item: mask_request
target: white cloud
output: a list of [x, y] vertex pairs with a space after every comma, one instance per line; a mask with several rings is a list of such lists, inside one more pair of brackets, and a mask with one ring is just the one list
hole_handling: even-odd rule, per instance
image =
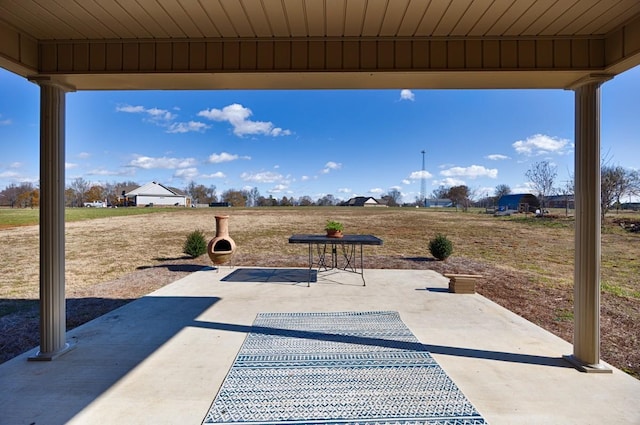
[[208, 159], [208, 163], [218, 163], [229, 162], [234, 161], [240, 159], [246, 159], [250, 161], [251, 157], [247, 156], [240, 157], [240, 156], [236, 154], [231, 154], [226, 152], [222, 152], [219, 154], [214, 153], [210, 155]]
[[452, 178], [449, 177], [441, 180], [434, 180], [432, 184], [437, 187], [443, 186], [446, 187], [451, 187], [456, 186], [465, 185], [465, 181], [460, 179]]
[[476, 192], [478, 197], [482, 198], [486, 197], [493, 196], [495, 192], [495, 188], [493, 187], [481, 187], [476, 190]]
[[411, 180], [419, 180], [423, 178], [429, 178], [433, 177], [432, 174], [425, 170], [426, 171], [416, 171], [412, 172], [408, 178]]
[[283, 180], [283, 176], [279, 173], [271, 172], [250, 173], [244, 172], [239, 176], [245, 181], [251, 181], [261, 183], [270, 183], [279, 182]]
[[534, 190], [531, 182], [525, 182], [513, 187], [511, 187], [511, 193], [517, 194], [520, 193], [533, 193]]
[[384, 190], [381, 188], [373, 188], [368, 191], [368, 192], [374, 194], [380, 194], [384, 193]]
[[200, 175], [200, 178], [225, 178], [226, 176], [224, 173], [219, 171], [211, 174], [206, 174]]
[[338, 191], [338, 193], [350, 193], [353, 191], [349, 188], [340, 188], [336, 191]]
[[155, 108], [149, 108], [151, 109], [146, 109], [145, 112], [154, 120], [162, 120], [167, 121], [175, 119], [176, 115], [175, 115], [168, 111], [163, 109]]
[[326, 174], [333, 170], [338, 170], [342, 168], [342, 164], [331, 161], [330, 161], [325, 164], [325, 168], [322, 171], [323, 174]]
[[11, 179], [18, 178], [20, 175], [18, 173], [10, 171], [6, 171], [1, 173], [0, 174], [0, 178], [7, 178]]
[[[181, 122], [173, 122], [177, 117], [177, 115], [165, 109], [155, 108], [147, 108], [143, 106], [121, 105], [116, 107], [116, 111], [126, 113], [141, 114], [144, 116], [144, 120], [165, 128], [167, 133], [174, 134], [178, 134], [190, 132], [202, 132], [211, 127], [204, 123], [195, 121]], [[174, 110], [179, 110], [179, 108], [174, 108]]]
[[524, 141], [520, 140], [513, 143], [512, 145], [517, 153], [529, 156], [533, 156], [549, 154], [551, 153], [564, 154], [567, 145], [571, 146], [569, 140], [540, 134], [536, 134], [529, 137]]
[[176, 116], [167, 110], [156, 108], [146, 108], [142, 106], [123, 105], [115, 107], [117, 112], [133, 113], [146, 115], [148, 119], [154, 122], [165, 121], [170, 121], [176, 118]]
[[193, 167], [176, 170], [172, 177], [188, 180], [190, 180], [195, 178], [198, 176], [198, 172], [197, 168]]
[[193, 158], [173, 158], [163, 157], [157, 158], [145, 156], [139, 156], [130, 162], [129, 165], [137, 168], [148, 169], [160, 168], [161, 169], [177, 169], [190, 167], [196, 164], [196, 160]]
[[9, 165], [9, 168], [16, 169], [21, 168], [23, 165], [23, 163], [19, 162], [14, 162]]
[[304, 174], [301, 178], [301, 181], [306, 181], [310, 179], [310, 177], [305, 175]]
[[65, 162], [65, 169], [73, 169], [78, 167], [78, 164], [74, 163], [71, 163]]
[[408, 179], [403, 179], [402, 182], [403, 184], [408, 185], [413, 183]]
[[168, 133], [174, 134], [178, 133], [197, 132], [204, 132], [205, 130], [210, 128], [210, 126], [204, 123], [200, 122], [192, 121], [187, 122], [183, 122], [173, 123], [169, 125], [166, 131]]
[[145, 112], [145, 108], [142, 106], [122, 105], [124, 106], [118, 106], [116, 107], [116, 111], [120, 112], [133, 113], [141, 113]]
[[465, 177], [473, 179], [481, 177], [497, 178], [498, 174], [498, 169], [488, 169], [483, 166], [476, 165], [472, 165], [469, 167], [453, 167], [447, 170], [443, 170], [439, 173], [446, 177]]
[[415, 95], [411, 90], [407, 89], [403, 89], [400, 93], [400, 99], [403, 100], [407, 100], [414, 101], [415, 99]]
[[11, 119], [2, 119], [2, 115], [0, 113], [0, 126], [10, 125], [12, 123]]
[[88, 171], [87, 174], [90, 175], [111, 176], [115, 176], [132, 175], [131, 170], [112, 171], [100, 168], [101, 169], [96, 169]]
[[[165, 109], [155, 108], [146, 108], [143, 106], [121, 105], [116, 107], [116, 112], [123, 112], [131, 114], [142, 114], [144, 117], [144, 121], [150, 122], [161, 127], [165, 127], [167, 133], [174, 134], [194, 132], [202, 133], [206, 130], [211, 127], [204, 123], [196, 121], [180, 122], [173, 122], [177, 117], [177, 115]], [[174, 108], [174, 110], [179, 110], [179, 108]]]
[[287, 190], [288, 188], [288, 186], [283, 184], [279, 184], [268, 190], [268, 193], [281, 193]]
[[503, 160], [510, 159], [510, 157], [505, 155], [499, 154], [490, 154], [492, 155], [487, 155], [485, 158], [496, 161], [499, 160]]
[[86, 159], [92, 156], [91, 155], [91, 154], [87, 152], [79, 152], [81, 153], [77, 154], [77, 158], [82, 159]]
[[234, 134], [240, 137], [245, 135], [260, 134], [272, 136], [281, 136], [290, 135], [291, 131], [276, 127], [271, 122], [257, 121], [252, 121], [248, 118], [253, 114], [251, 110], [239, 104], [233, 104], [224, 107], [222, 110], [214, 108], [200, 111], [197, 115], [215, 121], [227, 122], [232, 125]]

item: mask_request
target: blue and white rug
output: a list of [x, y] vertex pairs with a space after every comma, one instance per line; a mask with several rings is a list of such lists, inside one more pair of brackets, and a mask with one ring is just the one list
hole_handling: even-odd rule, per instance
[[398, 312], [376, 312], [308, 313], [264, 313], [258, 315], [205, 419], [204, 424], [239, 424], [298, 425], [302, 424], [361, 425], [384, 425], [487, 424], [482, 417], [401, 320]]

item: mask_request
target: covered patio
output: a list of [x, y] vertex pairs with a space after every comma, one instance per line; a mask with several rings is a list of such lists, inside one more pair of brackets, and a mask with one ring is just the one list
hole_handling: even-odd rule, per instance
[[[3, 380], [17, 386], [4, 392], [3, 406], [15, 406], [19, 414], [41, 411], [45, 418], [89, 420], [107, 412], [113, 420], [120, 414], [148, 414], [188, 412], [198, 418], [224, 375], [244, 334], [228, 328], [249, 325], [256, 312], [265, 307], [300, 310], [371, 308], [395, 308], [422, 342], [434, 345], [434, 355], [489, 421], [507, 423], [517, 415], [540, 419], [539, 423], [568, 422], [580, 416], [583, 423], [605, 414], [601, 421], [623, 423], [625, 418], [610, 415], [634, 415], [630, 394], [638, 394], [637, 383], [600, 361], [599, 301], [600, 286], [600, 86], [608, 80], [640, 63], [640, 4], [636, 0], [559, 2], [526, 0], [402, 1], [331, 0], [251, 1], [140, 1], [125, 7], [119, 2], [34, 1], [0, 3], [0, 66], [41, 86], [40, 213], [40, 258], [41, 344], [29, 357], [33, 360], [57, 360], [52, 363], [26, 364], [23, 356], [2, 366]], [[266, 285], [243, 294], [226, 294], [227, 286], [184, 289], [182, 281], [83, 328], [66, 334], [64, 268], [65, 98], [78, 90], [326, 89], [330, 88], [460, 89], [525, 88], [565, 89], [575, 91], [575, 187], [576, 221], [574, 293], [575, 333], [572, 348], [527, 324], [474, 295], [462, 310], [456, 297], [456, 311], [464, 311], [447, 324], [437, 302], [412, 305], [433, 297], [449, 300], [448, 294], [432, 291], [418, 292], [423, 278], [398, 279], [404, 272], [394, 272], [394, 285], [412, 285], [397, 304], [372, 296], [348, 296], [340, 284], [341, 297], [329, 294], [289, 305], [281, 293], [276, 304], [259, 304], [273, 291], [299, 291], [297, 287]], [[126, 314], [147, 305], [161, 300], [169, 308], [180, 308], [187, 301], [185, 319], [164, 324], [145, 346], [138, 337], [148, 335], [127, 333], [139, 325]], [[569, 353], [567, 360], [586, 372], [614, 372], [605, 376], [588, 376], [567, 368], [559, 356]], [[123, 322], [106, 328], [111, 337], [101, 341], [96, 323]], [[464, 316], [475, 310], [483, 314], [477, 326], [469, 326], [476, 316]], [[212, 348], [223, 334], [227, 342], [212, 356]], [[148, 394], [139, 405], [125, 394]], [[210, 273], [204, 272], [187, 279], [211, 281]], [[168, 408], [167, 398], [182, 402], [179, 410]], [[217, 374], [213, 381], [202, 382], [209, 375], [202, 370]], [[560, 420], [545, 421], [550, 414], [562, 415]], [[156, 377], [170, 384], [157, 386]], [[179, 374], [165, 374], [172, 366]], [[200, 389], [200, 396], [184, 396]], [[77, 341], [78, 349], [65, 354]]]
[[640, 392], [640, 381], [613, 367], [612, 374], [579, 374], [560, 356], [571, 349], [570, 344], [477, 294], [454, 294], [447, 291], [448, 280], [434, 271], [366, 270], [367, 286], [363, 288], [359, 275], [343, 272], [336, 274], [319, 273], [318, 281], [307, 287], [305, 269], [266, 269], [223, 266], [221, 271], [206, 268], [69, 332], [68, 339], [76, 344], [76, 348], [53, 362], [26, 362], [27, 357], [37, 354], [35, 349], [0, 366], [2, 424], [138, 424], [143, 423], [200, 424], [203, 420], [253, 323], [257, 313], [288, 312], [397, 311], [404, 322], [489, 424], [574, 424], [597, 423], [637, 424], [640, 420], [636, 397]]

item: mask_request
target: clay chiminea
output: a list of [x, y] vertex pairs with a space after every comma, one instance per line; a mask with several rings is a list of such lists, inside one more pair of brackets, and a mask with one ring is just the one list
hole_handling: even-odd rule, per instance
[[223, 216], [215, 216], [216, 222], [216, 237], [209, 242], [207, 252], [214, 265], [224, 264], [230, 260], [236, 249], [236, 243], [229, 237], [228, 226], [228, 221], [229, 215]]

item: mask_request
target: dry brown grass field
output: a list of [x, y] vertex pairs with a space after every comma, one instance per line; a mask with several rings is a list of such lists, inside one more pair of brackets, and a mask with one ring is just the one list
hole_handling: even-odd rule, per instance
[[[477, 212], [462, 212], [404, 208], [281, 207], [277, 208], [179, 209], [129, 216], [114, 216], [66, 222], [66, 285], [68, 328], [74, 327], [210, 264], [207, 255], [194, 259], [184, 256], [182, 249], [187, 234], [194, 230], [203, 230], [208, 239], [215, 235], [215, 214], [228, 214], [230, 235], [239, 247], [233, 261], [236, 265], [257, 266], [307, 266], [307, 251], [299, 245], [288, 245], [288, 237], [295, 233], [321, 233], [327, 219], [337, 220], [345, 223], [345, 233], [371, 233], [384, 240], [383, 246], [366, 248], [365, 268], [430, 269], [440, 272], [478, 273], [484, 276], [477, 288], [478, 292], [568, 341], [573, 337], [573, 264], [574, 240], [573, 219], [564, 217], [564, 211], [545, 219], [529, 216], [495, 217]], [[601, 353], [604, 360], [640, 379], [640, 233], [629, 233], [612, 221], [621, 216], [611, 215], [603, 229], [602, 240]], [[0, 226], [0, 363], [38, 344], [38, 227], [34, 225]], [[428, 250], [428, 242], [439, 232], [453, 241], [454, 253], [447, 261], [434, 261]]]

